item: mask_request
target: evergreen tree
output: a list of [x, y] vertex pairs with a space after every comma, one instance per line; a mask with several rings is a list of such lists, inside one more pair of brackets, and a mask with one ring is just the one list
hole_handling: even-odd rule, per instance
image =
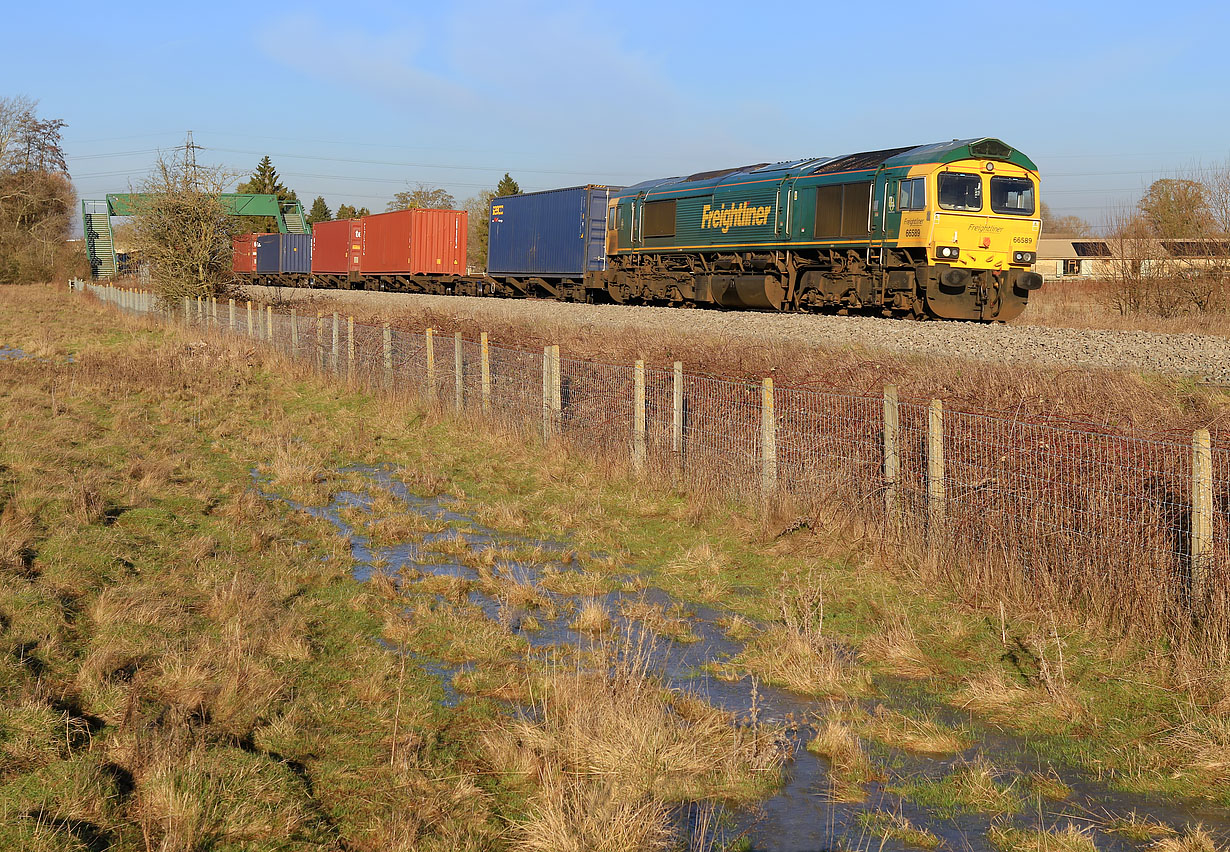
[[507, 172], [499, 182], [495, 190], [495, 195], [501, 197], [521, 194], [522, 191], [518, 183]]
[[339, 206], [335, 218], [337, 220], [342, 220], [360, 218], [371, 215], [370, 210], [365, 207], [361, 207], [357, 208], [351, 205], [344, 204]]
[[260, 161], [248, 180], [237, 187], [239, 193], [269, 194], [278, 196], [279, 200], [288, 200], [293, 196], [282, 183], [280, 177], [267, 154]]
[[313, 202], [310, 210], [307, 216], [307, 221], [309, 225], [313, 225], [318, 222], [329, 221], [332, 219], [332, 214], [322, 195], [317, 197]]
[[[238, 185], [237, 192], [243, 193], [275, 195], [279, 201], [298, 201], [296, 193], [283, 185], [280, 177], [272, 163], [270, 158], [267, 154], [260, 161], [248, 180]], [[276, 220], [272, 217], [262, 216], [245, 216], [240, 219], [242, 232], [269, 233], [277, 230]]]

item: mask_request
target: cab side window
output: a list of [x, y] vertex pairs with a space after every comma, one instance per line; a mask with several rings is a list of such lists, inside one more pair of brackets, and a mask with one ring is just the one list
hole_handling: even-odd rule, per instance
[[898, 211], [921, 210], [925, 208], [925, 178], [915, 178], [901, 181], [898, 196]]

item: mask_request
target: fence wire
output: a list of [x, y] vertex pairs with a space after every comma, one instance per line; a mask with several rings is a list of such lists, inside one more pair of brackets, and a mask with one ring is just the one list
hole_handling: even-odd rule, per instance
[[[1075, 595], [1116, 594], [1128, 605], [1160, 587], [1180, 598], [1198, 592], [1224, 605], [1230, 585], [1230, 451], [1222, 434], [1209, 449], [1212, 492], [1200, 530], [1193, 446], [1179, 441], [1100, 432], [1066, 423], [1042, 423], [986, 414], [946, 410], [937, 422], [929, 405], [897, 402], [894, 444], [884, 398], [776, 387], [673, 370], [586, 361], [451, 336], [360, 324], [334, 314], [271, 313], [267, 308], [184, 298], [180, 304], [160, 302], [150, 293], [87, 285], [88, 292], [125, 312], [160, 314], [163, 319], [261, 342], [304, 364], [356, 385], [415, 395], [442, 409], [484, 418], [505, 428], [573, 444], [591, 455], [629, 464], [642, 475], [748, 501], [787, 495], [800, 505], [829, 502], [852, 508], [891, 527], [914, 527], [933, 541], [1014, 565], [1025, 578], [1058, 585]], [[897, 474], [890, 477], [889, 457], [895, 454]]]

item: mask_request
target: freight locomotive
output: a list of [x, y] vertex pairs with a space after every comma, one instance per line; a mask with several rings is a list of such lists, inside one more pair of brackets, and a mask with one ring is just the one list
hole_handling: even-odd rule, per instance
[[1029, 158], [997, 139], [983, 138], [720, 170], [644, 182], [630, 187], [587, 186], [498, 198], [491, 205], [487, 275], [464, 275], [466, 213], [459, 211], [404, 211], [315, 226], [310, 274], [252, 267], [236, 243], [236, 268], [247, 281], [449, 294], [539, 297], [574, 301], [721, 307], [777, 311], [820, 310], [878, 312], [886, 316], [1006, 321], [1019, 315], [1043, 278], [1032, 270], [1040, 231], [1037, 167]]

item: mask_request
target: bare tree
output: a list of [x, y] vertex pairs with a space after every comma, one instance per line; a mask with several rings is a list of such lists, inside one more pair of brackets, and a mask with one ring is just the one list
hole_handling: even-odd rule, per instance
[[453, 196], [442, 188], [419, 182], [414, 187], [395, 194], [394, 198], [387, 206], [388, 211], [411, 209], [455, 209], [456, 202]]
[[1079, 216], [1071, 215], [1060, 216], [1053, 213], [1045, 201], [1040, 203], [1039, 216], [1042, 220], [1042, 232], [1045, 237], [1063, 237], [1076, 238], [1089, 237], [1093, 232], [1091, 225]]
[[468, 213], [467, 263], [469, 267], [480, 270], [486, 269], [491, 217], [491, 204], [497, 193], [493, 190], [485, 190], [465, 201], [464, 208]]
[[39, 119], [35, 101], [22, 97], [0, 98], [0, 283], [33, 283], [84, 271], [67, 242], [76, 196], [67, 178], [67, 168], [60, 138], [65, 123], [58, 119]]
[[21, 148], [20, 142], [23, 129], [29, 119], [35, 115], [37, 102], [23, 96], [0, 98], [0, 171], [7, 172], [15, 171], [20, 160]]
[[181, 152], [171, 156], [160, 155], [151, 176], [142, 187], [134, 219], [133, 242], [142, 262], [148, 265], [155, 289], [166, 299], [226, 292], [235, 282], [232, 270], [232, 240], [237, 224], [219, 197], [234, 179], [234, 175], [219, 168], [197, 164], [191, 168]]
[[1197, 239], [1205, 234], [1210, 219], [1205, 187], [1199, 177], [1182, 177], [1155, 180], [1138, 203], [1139, 211], [1154, 237], [1161, 239]]

